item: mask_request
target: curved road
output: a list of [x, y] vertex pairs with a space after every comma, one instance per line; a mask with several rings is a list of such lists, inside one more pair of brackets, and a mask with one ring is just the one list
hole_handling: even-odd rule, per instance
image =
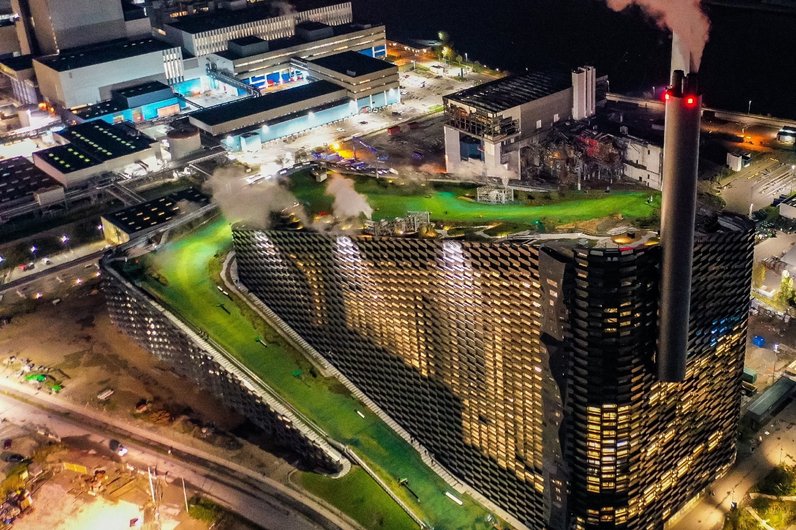
[[161, 475], [167, 472], [170, 480], [181, 478], [236, 513], [267, 529], [316, 530], [335, 530], [351, 528], [356, 526], [341, 514], [333, 514], [313, 500], [279, 483], [236, 464], [219, 458], [192, 447], [185, 446], [157, 433], [131, 425], [93, 410], [71, 404], [6, 379], [0, 379], [0, 416], [22, 426], [36, 429], [42, 426], [63, 438], [74, 436], [84, 437], [107, 449], [108, 455], [116, 459], [109, 447], [109, 439], [120, 439], [130, 450], [124, 460], [140, 468], [155, 467]]

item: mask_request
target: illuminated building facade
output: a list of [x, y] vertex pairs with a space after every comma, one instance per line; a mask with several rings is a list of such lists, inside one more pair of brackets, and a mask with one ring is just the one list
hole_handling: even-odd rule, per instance
[[579, 529], [615, 528], [632, 529], [657, 528], [733, 462], [751, 274], [751, 223], [739, 217], [724, 216], [700, 221], [696, 239], [687, 374], [683, 383], [660, 383], [655, 370], [660, 249], [652, 233], [618, 239], [559, 236], [497, 242], [333, 235], [276, 230], [262, 231], [236, 226], [233, 232], [241, 281], [410, 433], [444, 466], [530, 528]]

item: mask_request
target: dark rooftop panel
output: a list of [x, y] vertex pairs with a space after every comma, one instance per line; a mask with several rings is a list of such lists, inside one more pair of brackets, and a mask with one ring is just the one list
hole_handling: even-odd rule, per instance
[[34, 156], [39, 157], [62, 173], [66, 174], [85, 169], [101, 164], [101, 160], [95, 159], [88, 153], [70, 144], [57, 146], [34, 152]]
[[350, 75], [350, 72], [354, 72], [356, 77], [390, 69], [398, 70], [396, 66], [381, 59], [376, 59], [355, 51], [344, 52], [308, 61], [311, 64], [315, 64], [321, 67], [335, 71], [344, 75]]
[[208, 125], [216, 125], [255, 114], [265, 112], [312, 98], [343, 90], [341, 87], [326, 81], [318, 81], [306, 85], [267, 94], [259, 97], [243, 99], [191, 113], [191, 117]]
[[171, 90], [169, 86], [159, 81], [150, 81], [145, 83], [124, 88], [116, 89], [112, 90], [112, 92], [121, 96], [127, 98], [149, 93], [156, 92], [166, 89]]
[[98, 160], [109, 160], [151, 148], [152, 140], [143, 134], [137, 137], [130, 133], [127, 128], [119, 125], [112, 125], [102, 121], [92, 121], [67, 128], [56, 133]]
[[73, 112], [74, 115], [84, 120], [88, 120], [124, 110], [125, 110], [126, 106], [112, 100], [109, 100], [85, 107]]
[[59, 54], [40, 57], [34, 60], [57, 71], [65, 71], [129, 58], [150, 53], [174, 48], [175, 46], [153, 38], [143, 38], [141, 39], [129, 40], [125, 39], [105, 42], [98, 44], [72, 49]]
[[21, 55], [14, 57], [7, 57], [0, 60], [0, 64], [12, 71], [22, 71], [27, 70], [32, 68], [33, 55]]
[[266, 41], [260, 37], [254, 36], [249, 36], [230, 40], [229, 42], [244, 46], [260, 43]]
[[263, 5], [240, 10], [227, 10], [184, 16], [175, 21], [166, 24], [179, 30], [186, 33], [195, 34], [217, 29], [221, 29], [242, 24], [266, 19], [274, 17], [279, 15], [274, 13], [269, 5]]
[[751, 403], [748, 408], [748, 414], [758, 422], [777, 409], [777, 407], [792, 396], [796, 387], [796, 382], [787, 377], [783, 376]]
[[162, 224], [184, 213], [182, 203], [191, 203], [202, 206], [209, 203], [210, 198], [192, 187], [140, 204], [132, 206], [111, 214], [103, 215], [107, 220], [128, 234], [133, 234]]
[[314, 21], [304, 21], [296, 24], [296, 28], [301, 28], [312, 31], [330, 27], [329, 25], [320, 22]]
[[22, 156], [8, 159], [0, 160], [0, 204], [16, 201], [31, 196], [34, 191], [61, 185]]
[[506, 77], [448, 95], [446, 99], [455, 101], [478, 108], [487, 112], [499, 112], [542, 98], [571, 87], [571, 79], [569, 75], [553, 73], [534, 72], [526, 74]]

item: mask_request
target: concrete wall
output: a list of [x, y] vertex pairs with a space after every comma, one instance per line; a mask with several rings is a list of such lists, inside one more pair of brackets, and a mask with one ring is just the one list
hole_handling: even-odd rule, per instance
[[129, 38], [133, 38], [150, 35], [152, 30], [149, 17], [138, 19], [125, 21], [125, 35]]
[[6, 25], [0, 26], [0, 55], [9, 55], [18, 54], [20, 51], [20, 45], [16, 27], [13, 23], [12, 25]]
[[65, 49], [124, 37], [126, 33], [120, 0], [29, 0], [30, 9], [34, 22], [34, 31], [42, 53], [51, 54]]
[[[558, 121], [565, 121], [571, 118], [572, 108], [573, 89], [571, 87], [564, 90], [530, 102], [520, 106], [520, 130], [523, 137], [535, 134], [537, 130], [548, 128]], [[538, 126], [541, 121], [541, 127]], [[555, 119], [557, 114], [558, 120]]]
[[94, 104], [109, 98], [111, 89], [135, 84], [151, 80], [168, 82], [164, 71], [163, 52], [156, 51], [150, 53], [121, 60], [104, 63], [66, 71], [57, 71], [35, 60], [33, 63], [42, 95], [50, 101], [68, 108], [83, 105]]
[[654, 189], [660, 190], [662, 186], [662, 166], [663, 152], [661, 147], [642, 141], [630, 138], [625, 148], [624, 155], [625, 160], [624, 169], [624, 177], [647, 186]]
[[779, 211], [780, 215], [788, 219], [796, 219], [796, 206], [789, 204], [785, 202], [779, 203]]

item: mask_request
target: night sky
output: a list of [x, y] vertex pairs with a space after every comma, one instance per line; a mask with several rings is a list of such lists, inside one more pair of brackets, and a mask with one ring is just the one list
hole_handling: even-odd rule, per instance
[[[587, 63], [597, 65], [599, 72], [609, 74], [612, 89], [619, 91], [650, 90], [652, 86], [665, 84], [668, 74], [670, 41], [668, 36], [637, 11], [615, 14], [597, 0], [400, 0], [353, 0], [355, 17], [361, 20], [386, 23], [389, 37], [435, 38], [438, 29], [448, 31], [457, 49], [486, 64], [520, 72], [527, 68], [567, 68]], [[746, 111], [748, 100], [753, 99], [752, 112], [796, 118], [796, 15], [788, 15], [714, 7], [708, 10], [713, 26], [701, 71], [707, 105]]]

